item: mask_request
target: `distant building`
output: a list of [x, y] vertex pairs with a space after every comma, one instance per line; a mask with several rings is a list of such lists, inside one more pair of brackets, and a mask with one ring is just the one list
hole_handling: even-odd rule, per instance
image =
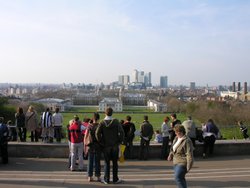
[[118, 84], [123, 85], [128, 85], [130, 83], [130, 79], [129, 75], [119, 75], [118, 80]]
[[103, 100], [99, 102], [99, 111], [104, 112], [107, 107], [111, 107], [115, 112], [122, 112], [123, 110], [123, 106], [121, 101], [117, 98], [104, 98]]
[[227, 98], [232, 97], [230, 98], [238, 99], [239, 97], [239, 92], [226, 91], [222, 91], [221, 93], [220, 91], [220, 97]]
[[132, 82], [137, 83], [143, 83], [146, 87], [150, 87], [152, 86], [151, 79], [151, 72], [145, 73], [143, 72], [145, 71], [139, 71], [135, 69], [132, 74]]
[[195, 90], [196, 86], [195, 87], [195, 82], [190, 82], [190, 90]]
[[160, 88], [168, 88], [168, 76], [161, 76], [160, 79]]
[[61, 110], [59, 111], [63, 111], [65, 110], [65, 106], [69, 104], [69, 102], [61, 99], [53, 98], [43, 98], [45, 99], [40, 99], [36, 101], [35, 102], [43, 104], [45, 107], [50, 108], [51, 111], [55, 111], [55, 110], [57, 107]]
[[154, 100], [148, 100], [147, 105], [150, 109], [154, 109], [155, 112], [166, 112], [167, 110], [167, 105]]
[[142, 106], [146, 105], [147, 101], [146, 103], [146, 96], [145, 94], [133, 93], [124, 93], [121, 98], [122, 101], [124, 105], [137, 105]]

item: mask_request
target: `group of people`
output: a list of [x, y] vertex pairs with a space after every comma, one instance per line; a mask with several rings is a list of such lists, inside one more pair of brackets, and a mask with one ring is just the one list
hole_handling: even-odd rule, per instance
[[[97, 113], [93, 113], [93, 117], [88, 123], [88, 125], [82, 123], [77, 115], [69, 122], [68, 129], [68, 133], [70, 153], [69, 167], [71, 171], [76, 171], [76, 160], [78, 160], [78, 170], [83, 171], [83, 155], [88, 156], [88, 165], [87, 167], [88, 181], [94, 181], [94, 180], [103, 182], [104, 184], [108, 184], [111, 182], [110, 173], [110, 164], [112, 161], [112, 182], [115, 184], [121, 183], [121, 180], [118, 176], [118, 168], [119, 148], [120, 144], [124, 142], [124, 131], [122, 126], [118, 120], [112, 117], [113, 109], [109, 107], [105, 112], [105, 118], [99, 122], [101, 116]], [[101, 174], [101, 167], [100, 163], [101, 157], [102, 153], [104, 157], [104, 178], [102, 179], [100, 178]], [[95, 169], [95, 178], [92, 176]]]
[[[104, 119], [100, 121], [100, 117], [99, 113], [95, 112], [92, 118], [85, 118], [82, 123], [77, 115], [70, 121], [67, 127], [68, 132], [69, 150], [69, 168], [71, 171], [84, 170], [84, 157], [88, 159], [87, 172], [89, 182], [96, 180], [108, 185], [111, 181], [110, 174], [110, 166], [112, 161], [112, 182], [115, 184], [122, 182], [118, 175], [118, 164], [120, 144], [126, 145], [125, 154], [125, 158], [130, 159], [134, 158], [133, 147], [133, 142], [135, 135], [136, 129], [134, 124], [131, 120], [131, 116], [126, 116], [125, 121], [120, 121], [112, 117], [113, 109], [109, 107], [106, 109]], [[190, 116], [186, 120], [181, 123], [177, 118], [176, 114], [172, 113], [170, 117], [165, 117], [161, 126], [161, 130], [154, 131], [152, 124], [150, 123], [147, 115], [145, 115], [139, 131], [140, 141], [139, 156], [139, 160], [147, 160], [149, 156], [149, 152], [150, 142], [155, 134], [156, 141], [162, 143], [161, 152], [161, 159], [172, 161], [173, 159], [175, 180], [178, 187], [187, 187], [185, 176], [192, 167], [194, 159], [193, 154], [196, 144], [197, 136], [197, 128], [194, 122]], [[53, 115], [48, 107], [42, 114], [39, 121], [37, 113], [31, 105], [25, 114], [20, 106], [15, 115], [16, 120], [17, 134], [21, 142], [26, 142], [27, 131], [30, 131], [31, 142], [38, 141], [39, 133], [38, 128], [41, 127], [41, 136], [43, 142], [52, 142], [55, 137], [57, 142], [61, 141], [62, 135], [63, 118], [58, 107]], [[212, 119], [209, 119], [202, 127], [203, 152], [201, 156], [205, 157], [213, 155], [214, 143], [221, 133]], [[8, 163], [8, 150], [7, 146], [9, 131], [8, 125], [4, 125], [4, 119], [0, 117], [0, 151], [2, 158], [2, 163]], [[244, 138], [248, 139], [247, 129], [242, 122], [238, 122]], [[101, 180], [101, 167], [100, 163], [102, 153], [104, 158], [104, 178]]]
[[16, 141], [18, 140], [22, 142], [26, 142], [27, 136], [27, 132], [31, 132], [30, 133], [31, 142], [38, 142], [39, 138], [41, 137], [43, 142], [53, 142], [53, 138], [57, 138], [56, 139], [57, 142], [61, 142], [62, 135], [63, 117], [61, 113], [59, 112], [59, 108], [56, 108], [54, 113], [52, 114], [50, 110], [50, 108], [46, 108], [46, 109], [41, 115], [39, 119], [39, 116], [33, 106], [29, 106], [29, 107], [26, 113], [24, 113], [24, 111], [22, 107], [18, 107], [16, 112], [15, 115], [15, 124], [14, 124], [10, 121], [9, 120], [7, 124], [9, 128], [9, 135], [11, 141]]

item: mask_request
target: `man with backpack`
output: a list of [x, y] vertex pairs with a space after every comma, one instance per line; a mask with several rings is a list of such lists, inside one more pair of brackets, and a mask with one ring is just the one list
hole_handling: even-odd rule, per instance
[[105, 112], [105, 116], [104, 120], [101, 121], [96, 131], [96, 137], [98, 141], [101, 145], [103, 150], [104, 158], [104, 178], [102, 182], [105, 184], [109, 184], [110, 182], [110, 161], [112, 161], [113, 169], [113, 183], [116, 184], [123, 182], [118, 177], [118, 165], [119, 145], [123, 142], [124, 136], [124, 132], [120, 122], [112, 117], [113, 111], [112, 107], [108, 107]]

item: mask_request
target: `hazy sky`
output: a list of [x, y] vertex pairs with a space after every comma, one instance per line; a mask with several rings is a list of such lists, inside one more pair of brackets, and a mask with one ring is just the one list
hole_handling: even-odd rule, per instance
[[238, 82], [250, 81], [250, 1], [244, 0], [39, 0], [0, 0], [0, 62], [1, 68], [0, 83], [86, 83], [102, 83], [107, 84], [118, 79], [118, 75], [131, 75], [134, 69], [152, 73], [152, 84], [159, 84], [159, 76], [168, 76], [169, 84], [177, 85], [181, 84], [186, 85], [194, 81], [198, 85], [230, 85], [233, 81]]

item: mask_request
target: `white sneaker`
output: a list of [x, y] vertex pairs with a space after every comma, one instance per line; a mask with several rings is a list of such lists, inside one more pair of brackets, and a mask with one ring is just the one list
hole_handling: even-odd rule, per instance
[[121, 181], [123, 180], [119, 179], [115, 182], [112, 183], [117, 184], [119, 184], [123, 182]]

